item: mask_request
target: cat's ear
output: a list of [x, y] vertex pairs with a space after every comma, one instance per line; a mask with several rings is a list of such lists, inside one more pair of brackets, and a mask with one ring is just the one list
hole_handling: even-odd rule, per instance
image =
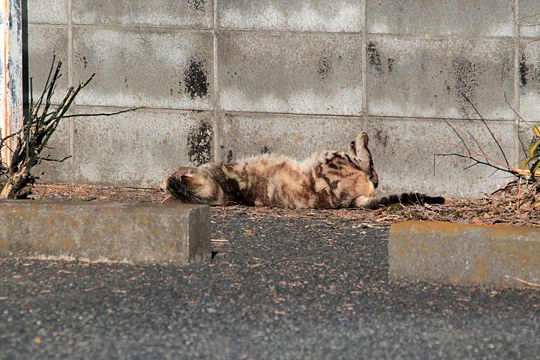
[[357, 153], [356, 147], [356, 143], [354, 140], [350, 142], [349, 147], [349, 154], [354, 157], [356, 157]]
[[360, 146], [367, 148], [369, 142], [369, 138], [367, 133], [366, 132], [362, 132], [357, 136], [356, 140], [357, 144], [355, 145]]
[[189, 187], [196, 188], [200, 186], [203, 186], [209, 182], [209, 179], [205, 178], [206, 177], [199, 175], [201, 174], [194, 174], [190, 172], [191, 173], [182, 174], [180, 177], [180, 181], [184, 184]]
[[367, 150], [368, 146], [369, 138], [367, 134], [368, 133], [362, 132], [356, 137], [356, 140], [351, 141], [349, 147], [349, 152], [351, 156], [357, 157], [357, 156], [361, 158], [360, 160], [365, 161], [367, 160], [365, 154]]
[[183, 183], [190, 184], [194, 182], [194, 178], [192, 173], [191, 173], [180, 174], [179, 178]]
[[181, 181], [185, 181], [185, 179], [192, 178], [193, 176], [193, 170], [189, 168], [185, 167], [179, 169], [170, 175], [170, 177], [175, 178]]

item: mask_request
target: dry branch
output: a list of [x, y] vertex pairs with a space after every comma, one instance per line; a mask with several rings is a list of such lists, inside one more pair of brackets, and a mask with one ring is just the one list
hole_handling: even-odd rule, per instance
[[[530, 171], [519, 168], [510, 166], [508, 158], [500, 142], [495, 135], [482, 115], [477, 108], [467, 96], [463, 95], [465, 100], [475, 111], [493, 141], [497, 146], [504, 160], [504, 164], [496, 161], [492, 158], [488, 156], [481, 145], [469, 131], [466, 132], [480, 151], [474, 151], [463, 135], [453, 126], [452, 126], [448, 120], [444, 120], [445, 122], [456, 135], [462, 144], [462, 146], [452, 143], [445, 143], [454, 147], [463, 149], [468, 154], [452, 153], [438, 153], [434, 156], [454, 156], [471, 160], [474, 162], [473, 165], [467, 166], [466, 169], [470, 168], [477, 165], [483, 165], [491, 167], [495, 169], [495, 171], [501, 171], [509, 173], [519, 178], [525, 178], [530, 175]], [[540, 171], [534, 173], [540, 175]], [[505, 96], [506, 101], [508, 101]]]
[[0, 180], [4, 180], [4, 184], [0, 194], [0, 198], [18, 198], [25, 197], [30, 191], [37, 177], [31, 173], [32, 169], [42, 161], [54, 161], [61, 162], [69, 158], [55, 159], [41, 157], [42, 151], [47, 148], [48, 142], [62, 119], [75, 117], [92, 116], [108, 116], [136, 110], [130, 109], [111, 113], [83, 114], [66, 115], [70, 107], [81, 90], [87, 86], [93, 78], [95, 74], [79, 85], [69, 87], [65, 96], [58, 105], [54, 105], [52, 100], [56, 87], [57, 82], [61, 76], [62, 62], [53, 58], [45, 86], [39, 98], [35, 103], [32, 94], [32, 79], [30, 83], [30, 110], [28, 118], [25, 118], [21, 129], [0, 139], [0, 150], [7, 146], [12, 161], [6, 163], [0, 162]]
[[519, 278], [507, 275], [505, 275], [505, 277], [519, 282], [531, 287], [536, 287], [540, 288], [540, 283], [536, 283], [527, 281]]
[[[458, 138], [461, 144], [440, 142], [463, 151], [459, 152], [438, 153], [434, 156], [453, 156], [473, 161], [471, 165], [467, 165], [464, 170], [480, 165], [487, 166], [493, 168], [495, 172], [500, 171], [508, 173], [516, 177], [517, 191], [517, 197], [515, 200], [515, 210], [519, 212], [524, 208], [536, 209], [540, 208], [540, 184], [536, 179], [540, 177], [540, 128], [537, 126], [532, 126], [536, 139], [530, 147], [528, 153], [529, 157], [518, 167], [511, 166], [501, 144], [486, 121], [473, 103], [465, 95], [464, 98], [474, 110], [481, 120], [484, 127], [489, 134], [493, 142], [496, 144], [504, 162], [498, 161], [488, 155], [482, 146], [467, 129], [466, 133], [460, 131], [446, 120], [445, 122]], [[505, 96], [506, 103], [511, 107], [508, 101]], [[520, 119], [523, 119], [513, 110]]]

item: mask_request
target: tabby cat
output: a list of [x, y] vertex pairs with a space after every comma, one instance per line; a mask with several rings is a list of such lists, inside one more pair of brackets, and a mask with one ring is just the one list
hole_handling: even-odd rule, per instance
[[301, 162], [279, 155], [267, 154], [250, 158], [232, 164], [218, 163], [208, 163], [198, 167], [182, 167], [164, 179], [160, 188], [168, 193], [169, 197], [165, 202], [175, 200], [183, 203], [216, 205], [239, 204], [254, 206], [264, 206], [295, 209], [301, 208], [332, 209], [352, 207], [376, 208], [394, 203], [418, 204], [429, 203], [444, 204], [444, 198], [427, 196], [422, 194], [410, 193], [378, 198], [374, 197], [378, 182], [378, 176], [373, 167], [372, 157], [368, 147], [368, 135], [362, 131], [355, 140], [350, 142], [348, 152], [328, 150], [315, 154]]

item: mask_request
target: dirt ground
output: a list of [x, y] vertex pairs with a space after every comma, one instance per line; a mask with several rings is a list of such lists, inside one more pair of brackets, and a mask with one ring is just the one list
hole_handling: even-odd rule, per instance
[[[301, 216], [320, 220], [337, 218], [357, 220], [367, 226], [388, 225], [397, 222], [411, 220], [453, 222], [474, 224], [507, 225], [540, 227], [540, 207], [533, 208], [534, 202], [540, 200], [540, 183], [526, 185], [513, 182], [492, 194], [474, 200], [456, 199], [448, 199], [446, 205], [404, 206], [399, 204], [376, 210], [347, 209], [331, 210], [293, 210], [238, 206], [218, 207], [213, 208], [213, 215], [217, 217], [234, 215], [236, 213], [249, 214], [253, 216], [276, 217], [297, 217]], [[43, 200], [66, 201], [70, 200], [87, 201], [97, 201], [146, 202], [159, 203], [165, 199], [165, 194], [156, 189], [150, 189], [81, 185], [51, 184], [39, 184], [34, 187], [31, 198]]]

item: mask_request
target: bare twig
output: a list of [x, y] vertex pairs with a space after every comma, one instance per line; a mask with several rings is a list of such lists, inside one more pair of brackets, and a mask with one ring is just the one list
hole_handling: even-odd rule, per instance
[[[480, 153], [471, 151], [466, 145], [462, 146], [454, 143], [444, 142], [439, 143], [452, 146], [458, 148], [465, 149], [468, 153], [468, 155], [465, 155], [457, 153], [438, 153], [434, 155], [439, 156], [454, 156], [469, 159], [473, 161], [477, 164], [484, 165], [494, 168], [501, 171], [510, 173], [514, 175], [524, 175], [524, 172], [520, 169], [512, 167], [508, 165], [503, 164], [485, 155], [485, 153]], [[470, 169], [470, 166], [466, 167]]]
[[521, 121], [529, 125], [530, 123], [520, 115], [510, 103], [507, 97], [506, 93], [504, 93], [504, 95], [505, 101], [508, 106], [513, 112], [520, 120]]
[[475, 161], [475, 163], [464, 168], [463, 170], [465, 170], [469, 169], [474, 166], [479, 165], [484, 165], [495, 168], [497, 171], [501, 171], [509, 173], [513, 175], [520, 175], [518, 169], [510, 168], [499, 167], [487, 161], [482, 161], [470, 156], [457, 153], [437, 153], [436, 156], [453, 156], [467, 159]]
[[444, 119], [444, 122], [450, 127], [460, 140], [463, 143], [464, 147], [468, 153], [469, 156], [473, 156], [472, 155], [467, 145], [467, 144], [459, 132], [449, 123], [447, 119]]
[[485, 127], [490, 134], [492, 138], [497, 145], [501, 153], [501, 154], [504, 158], [505, 162], [507, 166], [511, 166], [504, 151], [500, 143], [488, 125], [486, 121], [476, 107], [464, 93], [463, 96], [466, 101], [467, 101], [481, 119]]
[[476, 138], [471, 134], [469, 130], [467, 130], [467, 133], [470, 137], [473, 140], [480, 151], [485, 159], [489, 162], [489, 160], [487, 156], [482, 147]]
[[536, 287], [540, 288], [540, 283], [536, 283], [527, 281], [519, 278], [507, 275], [505, 275], [505, 277], [519, 282], [524, 284], [528, 286], [535, 287]]
[[[531, 125], [529, 121], [528, 121], [520, 115], [510, 103], [505, 93], [504, 95], [505, 101], [509, 107], [518, 118], [520, 121], [530, 126]], [[521, 149], [526, 155], [527, 151], [526, 146], [523, 142], [521, 138], [521, 137], [518, 136], [518, 140], [521, 146]], [[523, 132], [526, 130], [520, 130], [519, 126], [518, 128], [518, 132]]]
[[87, 113], [68, 115], [64, 115], [63, 118], [65, 119], [69, 118], [88, 117], [94, 117], [98, 116], [105, 117], [112, 116], [144, 109], [146, 107], [135, 107], [137, 108], [132, 108], [118, 111], [109, 113]]
[[[80, 91], [86, 87], [96, 74], [91, 75], [86, 81], [76, 86], [69, 87], [66, 94], [58, 105], [53, 105], [53, 98], [57, 82], [61, 77], [62, 62], [53, 57], [53, 61], [51, 65], [43, 92], [35, 104], [31, 95], [29, 117], [24, 119], [22, 128], [14, 133], [0, 139], [0, 148], [8, 147], [7, 140], [11, 138], [13, 146], [9, 147], [11, 155], [11, 162], [8, 167], [0, 162], [0, 176], [8, 179], [0, 194], [0, 198], [14, 198], [23, 197], [27, 194], [37, 178], [31, 173], [31, 169], [43, 161], [54, 162], [63, 162], [70, 156], [60, 159], [54, 159], [49, 156], [40, 156], [42, 151], [49, 148], [47, 144], [53, 135], [61, 119], [80, 117], [95, 116], [111, 116], [137, 110], [138, 108], [118, 111], [110, 113], [80, 114], [66, 115]], [[29, 84], [32, 88], [32, 79]]]

